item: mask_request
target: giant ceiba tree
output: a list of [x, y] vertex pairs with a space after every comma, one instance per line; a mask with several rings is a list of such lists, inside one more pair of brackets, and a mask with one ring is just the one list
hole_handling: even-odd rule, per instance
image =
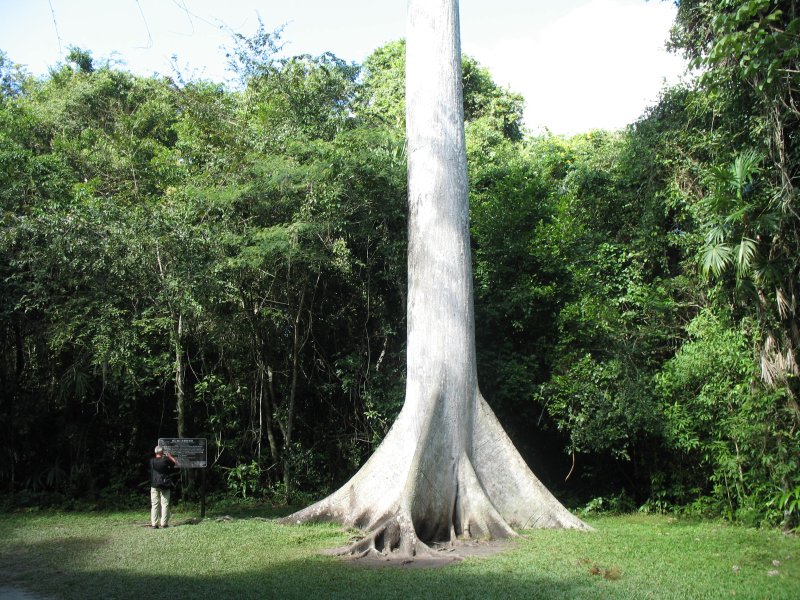
[[352, 554], [378, 553], [406, 558], [431, 552], [430, 544], [468, 538], [502, 538], [516, 535], [512, 528], [552, 527], [589, 528], [565, 509], [528, 468], [479, 391], [476, 366], [472, 280], [468, 220], [468, 193], [462, 95], [458, 0], [409, 0], [407, 9], [406, 78], [409, 213], [407, 335], [407, 377], [405, 403], [397, 419], [373, 457], [340, 489], [326, 498], [286, 518], [286, 522], [334, 521], [366, 530], [366, 536], [345, 550]]

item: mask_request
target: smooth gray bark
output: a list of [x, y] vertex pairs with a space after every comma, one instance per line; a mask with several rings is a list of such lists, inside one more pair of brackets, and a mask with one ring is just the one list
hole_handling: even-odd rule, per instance
[[458, 10], [457, 0], [408, 0], [406, 78], [409, 210], [406, 398], [400, 414], [378, 450], [348, 483], [325, 499], [286, 518], [287, 522], [330, 520], [365, 529], [368, 535], [343, 551], [353, 554], [378, 553], [406, 558], [431, 551], [428, 544], [466, 538], [502, 538], [516, 535], [511, 527], [554, 527], [589, 528], [565, 509], [530, 472], [478, 390], [475, 350], [473, 298], [470, 250], [466, 156], [464, 133]]

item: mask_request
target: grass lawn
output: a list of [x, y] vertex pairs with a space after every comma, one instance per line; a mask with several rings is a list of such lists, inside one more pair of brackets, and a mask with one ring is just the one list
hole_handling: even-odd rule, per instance
[[148, 518], [146, 511], [109, 513], [17, 513], [0, 515], [0, 586], [10, 585], [55, 598], [209, 598], [221, 600], [245, 598], [523, 598], [527, 599], [670, 598], [741, 598], [800, 599], [800, 538], [771, 531], [749, 529], [712, 522], [686, 521], [669, 517], [637, 515], [588, 519], [597, 532], [529, 531], [507, 551], [487, 558], [472, 558], [448, 567], [431, 569], [365, 568], [320, 554], [321, 549], [343, 545], [348, 536], [335, 526], [281, 526], [256, 516], [268, 514], [264, 511], [238, 514], [233, 520], [218, 520], [214, 511], [199, 525], [179, 524], [195, 514], [178, 511], [172, 519], [178, 525], [162, 531], [145, 528]]

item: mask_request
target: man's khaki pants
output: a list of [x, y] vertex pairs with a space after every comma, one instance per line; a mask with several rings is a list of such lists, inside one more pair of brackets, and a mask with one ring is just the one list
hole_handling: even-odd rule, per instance
[[[151, 525], [154, 527], [159, 526], [164, 527], [168, 526], [170, 514], [170, 504], [171, 490], [167, 489], [162, 489], [151, 487]], [[160, 524], [159, 522], [160, 515]]]

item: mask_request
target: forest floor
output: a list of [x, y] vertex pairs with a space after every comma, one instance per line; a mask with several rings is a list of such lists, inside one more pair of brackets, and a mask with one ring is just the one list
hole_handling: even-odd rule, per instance
[[[771, 530], [760, 530], [719, 523], [650, 515], [603, 516], [586, 519], [597, 530], [591, 533], [559, 530], [529, 530], [507, 545], [478, 548], [477, 554], [440, 568], [381, 568], [377, 560], [365, 563], [325, 555], [325, 549], [344, 545], [353, 533], [331, 525], [286, 526], [275, 523], [266, 509], [237, 513], [211, 513], [200, 522], [193, 506], [178, 507], [171, 527], [165, 530], [148, 529], [148, 511], [68, 513], [33, 511], [0, 514], [0, 593], [28, 593], [27, 598], [75, 599], [148, 597], [154, 594], [185, 598], [403, 598], [407, 597], [568, 599], [623, 598], [737, 598], [800, 599], [800, 537]], [[27, 597], [1, 594], [0, 599]]]

